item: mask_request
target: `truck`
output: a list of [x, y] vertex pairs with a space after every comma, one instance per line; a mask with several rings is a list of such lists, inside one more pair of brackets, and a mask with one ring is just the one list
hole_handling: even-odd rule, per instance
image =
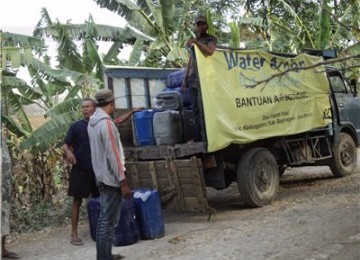
[[[202, 142], [183, 142], [170, 144], [137, 146], [134, 141], [133, 121], [129, 121], [119, 127], [120, 136], [124, 146], [126, 161], [126, 175], [131, 188], [151, 188], [159, 191], [163, 207], [179, 211], [211, 211], [207, 199], [207, 186], [218, 190], [227, 188], [231, 184], [236, 181], [241, 199], [247, 206], [260, 207], [269, 204], [276, 198], [281, 176], [287, 168], [306, 166], [329, 166], [333, 175], [337, 177], [344, 177], [353, 173], [357, 164], [357, 149], [360, 145], [360, 98], [355, 84], [350, 85], [341, 72], [334, 67], [324, 65], [324, 59], [328, 58], [325, 52], [317, 51], [294, 54], [273, 53], [260, 50], [223, 49], [218, 48], [212, 56], [205, 56], [195, 47], [196, 58], [201, 89], [199, 98], [202, 127]], [[151, 110], [154, 106], [154, 99], [167, 86], [167, 78], [179, 69], [132, 67], [106, 66], [104, 72], [106, 87], [114, 91], [116, 114], [121, 114], [134, 107], [144, 107]]]

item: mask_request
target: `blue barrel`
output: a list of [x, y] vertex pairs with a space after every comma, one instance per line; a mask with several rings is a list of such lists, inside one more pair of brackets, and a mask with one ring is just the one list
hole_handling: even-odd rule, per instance
[[165, 230], [163, 218], [160, 197], [158, 191], [154, 190], [146, 189], [139, 189], [134, 191], [134, 198], [136, 213], [136, 217], [140, 234], [141, 239], [153, 239], [163, 237], [165, 233]]
[[[117, 226], [115, 227], [113, 245], [116, 246], [124, 246], [133, 244], [138, 241], [140, 236], [135, 215], [135, 205], [133, 199], [123, 199], [121, 203], [121, 215]], [[99, 217], [100, 213], [100, 197], [88, 199], [87, 207], [89, 220], [90, 232], [91, 238], [96, 242], [96, 231]]]
[[133, 115], [133, 129], [135, 145], [138, 146], [144, 146], [155, 145], [155, 142], [153, 132], [153, 120], [154, 110], [150, 109], [148, 110], [144, 110], [135, 112]]

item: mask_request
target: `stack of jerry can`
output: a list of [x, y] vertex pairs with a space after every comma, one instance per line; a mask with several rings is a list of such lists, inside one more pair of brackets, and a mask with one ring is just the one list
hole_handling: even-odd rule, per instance
[[181, 70], [181, 71], [170, 73], [167, 80], [168, 84], [165, 90], [157, 95], [155, 106], [158, 111], [154, 115], [153, 121], [154, 133], [154, 137], [156, 145], [171, 145], [186, 142], [193, 139], [195, 130], [194, 118], [194, 114], [191, 108], [189, 89], [181, 89], [181, 85], [185, 77], [185, 70]]
[[156, 107], [159, 111], [154, 114], [153, 123], [154, 137], [156, 145], [170, 145], [183, 142], [182, 131], [181, 116], [179, 111], [182, 107], [182, 102], [181, 95], [176, 91], [168, 91], [159, 93], [156, 97]]
[[[119, 222], [114, 231], [114, 235], [113, 246], [126, 246], [138, 242], [139, 238], [144, 239], [154, 239], [163, 237], [165, 233], [165, 227], [162, 212], [161, 202], [159, 193], [157, 190], [149, 189], [138, 189], [133, 191], [133, 197], [129, 199], [122, 199], [121, 206], [121, 213]], [[96, 231], [101, 208], [100, 197], [88, 199], [87, 207], [89, 220], [90, 234], [92, 239], [96, 242]]]

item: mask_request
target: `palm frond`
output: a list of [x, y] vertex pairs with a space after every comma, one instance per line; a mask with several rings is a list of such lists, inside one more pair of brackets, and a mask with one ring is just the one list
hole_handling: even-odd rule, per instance
[[40, 151], [44, 151], [58, 142], [63, 138], [70, 124], [76, 120], [80, 119], [80, 114], [76, 111], [70, 111], [70, 112], [56, 116], [52, 118], [34, 131], [25, 139], [21, 142], [20, 147], [22, 149], [27, 149], [31, 148]]
[[140, 61], [141, 54], [143, 46], [144, 41], [140, 39], [137, 39], [133, 47], [133, 49], [130, 55], [129, 62], [128, 60], [128, 65], [132, 66], [136, 66]]
[[80, 85], [85, 81], [89, 84], [97, 86], [101, 86], [102, 84], [100, 80], [83, 73], [76, 71], [68, 69], [54, 69], [37, 59], [33, 59], [31, 64], [26, 65], [31, 66], [39, 73], [45, 78], [51, 79], [51, 78], [55, 79], [60, 82], [62, 82], [68, 84], [72, 81], [76, 84]]
[[79, 91], [80, 91], [82, 86], [80, 85], [75, 85], [74, 87], [70, 87], [72, 88], [70, 89], [68, 94], [65, 98], [65, 100], [69, 99], [73, 99], [78, 96]]
[[239, 24], [244, 25], [251, 25], [257, 27], [264, 27], [264, 22], [263, 18], [259, 17], [241, 17], [239, 20]]
[[146, 0], [139, 0], [135, 2], [127, 0], [114, 0], [116, 1], [108, 0], [93, 0], [100, 6], [116, 13], [125, 18], [131, 26], [148, 35], [154, 37], [159, 30], [160, 26], [161, 25], [157, 25], [152, 16], [152, 14], [149, 9], [149, 7], [154, 5], [152, 2], [150, 6]]
[[331, 10], [328, 4], [329, 0], [323, 0], [322, 2], [322, 6], [320, 15], [319, 20], [319, 30], [317, 34], [315, 45], [315, 48], [320, 49], [324, 49], [329, 45], [330, 35], [331, 26], [330, 23], [330, 16]]
[[117, 57], [121, 51], [120, 51], [123, 47], [123, 46], [122, 42], [116, 41], [115, 40], [111, 46], [108, 51], [103, 58], [103, 64], [106, 65], [117, 65], [118, 63], [118, 59]]
[[26, 113], [23, 108], [22, 104], [18, 95], [16, 94], [11, 90], [6, 92], [6, 102], [3, 103], [7, 104], [6, 112], [7, 110], [9, 114], [4, 114], [9, 117], [12, 116], [16, 119], [15, 120], [21, 127], [24, 133], [26, 132], [28, 133], [32, 132], [32, 127]]
[[42, 33], [41, 29], [42, 27], [51, 26], [53, 23], [48, 12], [46, 8], [41, 8], [41, 17], [35, 28], [35, 29], [33, 32], [33, 36], [42, 38]]
[[167, 29], [168, 33], [169, 34], [174, 32], [175, 26], [175, 22], [174, 18], [175, 12], [175, 7], [174, 0], [160, 0], [161, 5], [162, 19], [162, 26]]
[[[86, 71], [89, 73], [93, 72], [96, 67], [101, 69], [102, 65], [102, 61], [98, 53], [97, 46], [93, 39], [89, 37], [88, 39], [87, 37], [83, 43], [83, 52], [82, 57], [84, 66]], [[97, 75], [98, 77], [102, 77], [102, 75]]]
[[35, 37], [18, 34], [7, 32], [2, 32], [2, 47], [13, 47], [18, 46], [23, 49], [25, 49], [29, 48], [33, 50], [37, 53], [47, 52], [46, 51], [46, 47], [43, 39]]
[[45, 118], [51, 117], [55, 117], [59, 115], [74, 111], [78, 112], [79, 111], [79, 107], [81, 100], [80, 98], [74, 98], [70, 99], [67, 99], [60, 103], [56, 105], [51, 108], [44, 114]]
[[26, 82], [19, 78], [15, 77], [7, 76], [3, 76], [2, 79], [2, 91], [6, 90], [6, 89], [10, 90], [11, 89], [16, 89], [23, 95], [32, 100], [38, 99], [41, 97], [41, 93], [37, 91], [26, 83]]
[[240, 33], [238, 24], [235, 22], [231, 22], [230, 24], [229, 22], [230, 31], [231, 39], [230, 37], [230, 42], [229, 46], [233, 48], [240, 48]]
[[[359, 42], [360, 39], [356, 37], [355, 30], [352, 30], [351, 27], [356, 28], [360, 28], [360, 3], [357, 1], [350, 1], [348, 6], [341, 17], [337, 19], [336, 28], [335, 32], [332, 37], [332, 45], [338, 47], [338, 49], [342, 48], [347, 47], [344, 43]], [[337, 21], [340, 20], [341, 22]]]
[[[130, 27], [126, 26], [124, 28], [120, 27], [113, 26], [107, 25], [96, 24], [95, 27], [97, 34], [97, 40], [106, 41], [121, 41], [125, 43], [130, 43], [134, 42], [137, 37], [144, 38], [144, 40], [150, 40], [152, 39], [143, 34], [141, 34], [134, 30]], [[77, 40], [84, 40], [86, 33], [86, 24], [66, 24], [63, 26], [66, 26], [70, 37]], [[57, 37], [56, 25], [51, 25], [53, 26], [49, 26], [38, 28], [39, 36], [43, 37], [51, 35]]]
[[28, 135], [28, 133], [21, 128], [12, 118], [7, 116], [3, 114], [1, 116], [2, 123], [6, 129], [7, 129], [18, 137], [18, 138], [23, 137]]
[[278, 0], [278, 4], [280, 4], [284, 10], [285, 11], [291, 15], [295, 19], [295, 23], [300, 27], [300, 29], [304, 31], [304, 34], [306, 38], [306, 41], [309, 42], [311, 48], [314, 48], [315, 46], [314, 41], [313, 43], [312, 35], [301, 19], [297, 14], [293, 8], [284, 0]]
[[179, 66], [176, 67], [184, 67], [187, 62], [188, 58], [188, 53], [184, 48], [178, 47], [174, 47], [168, 54], [166, 58], [167, 58], [167, 60], [175, 63]]

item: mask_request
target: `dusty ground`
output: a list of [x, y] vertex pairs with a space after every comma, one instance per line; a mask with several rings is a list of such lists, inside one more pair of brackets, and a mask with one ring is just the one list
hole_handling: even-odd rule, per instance
[[[360, 166], [354, 175], [341, 179], [333, 178], [328, 167], [307, 167], [287, 171], [281, 180], [281, 187], [277, 198], [272, 205], [261, 208], [252, 209], [245, 207], [242, 203], [235, 184], [222, 191], [208, 190], [209, 202], [217, 210], [209, 222], [206, 214], [180, 214], [164, 211], [166, 235], [162, 239], [141, 241], [133, 245], [125, 247], [115, 247], [112, 252], [124, 254], [127, 259], [242, 259], [250, 260], [273, 259], [300, 259], [315, 260], [320, 259], [343, 260], [360, 259]], [[11, 241], [8, 247], [22, 255], [22, 259], [52, 260], [67, 259], [95, 259], [95, 243], [90, 239], [88, 223], [85, 221], [80, 224], [80, 234], [85, 243], [85, 246], [71, 246], [69, 238], [70, 226], [47, 230], [40, 232], [10, 237]], [[360, 150], [358, 156], [360, 162]]]

